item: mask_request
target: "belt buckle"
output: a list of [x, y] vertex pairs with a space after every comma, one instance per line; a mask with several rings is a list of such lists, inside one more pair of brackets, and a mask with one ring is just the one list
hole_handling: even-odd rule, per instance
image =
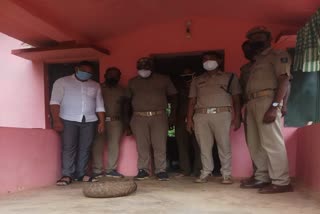
[[152, 112], [147, 112], [146, 115], [150, 117], [151, 115], [152, 117]]
[[106, 122], [110, 122], [111, 121], [111, 117], [106, 117], [105, 120]]
[[207, 111], [208, 114], [216, 114], [217, 113], [217, 109], [215, 108], [208, 108]]

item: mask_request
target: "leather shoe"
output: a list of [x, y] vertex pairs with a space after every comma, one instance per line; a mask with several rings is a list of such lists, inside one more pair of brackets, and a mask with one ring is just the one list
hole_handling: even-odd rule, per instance
[[271, 184], [267, 186], [262, 188], [258, 191], [261, 194], [272, 194], [279, 193], [292, 192], [294, 191], [292, 186], [291, 184], [282, 186], [273, 184]]
[[257, 180], [254, 179], [246, 183], [242, 183], [240, 186], [240, 188], [249, 189], [257, 189], [265, 187], [269, 185], [270, 185], [270, 183]]
[[244, 179], [243, 178], [240, 182], [241, 184], [245, 184], [253, 181], [254, 179], [255, 181], [254, 176], [254, 175], [248, 178]]

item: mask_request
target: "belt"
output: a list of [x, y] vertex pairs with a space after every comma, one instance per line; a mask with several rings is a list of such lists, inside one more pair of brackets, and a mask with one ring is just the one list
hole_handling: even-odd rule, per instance
[[213, 107], [211, 108], [200, 108], [195, 110], [196, 113], [207, 114], [214, 114], [224, 112], [231, 112], [232, 110], [232, 108], [230, 107]]
[[248, 101], [258, 98], [268, 96], [273, 96], [274, 94], [274, 90], [272, 89], [267, 89], [265, 90], [260, 91], [253, 93], [252, 93], [246, 96], [248, 97], [246, 97], [247, 101]]
[[155, 111], [141, 112], [134, 112], [134, 115], [139, 116], [145, 117], [149, 117], [153, 116], [160, 115], [164, 114], [166, 112], [163, 110], [159, 111]]
[[117, 121], [121, 120], [120, 119], [120, 116], [107, 116], [105, 119], [106, 122]]

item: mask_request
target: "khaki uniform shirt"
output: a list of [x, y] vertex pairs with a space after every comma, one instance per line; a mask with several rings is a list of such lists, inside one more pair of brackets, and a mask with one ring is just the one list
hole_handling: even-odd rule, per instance
[[228, 73], [220, 71], [216, 72], [207, 72], [198, 77], [194, 78], [191, 84], [190, 92], [189, 94], [189, 98], [197, 98], [197, 100], [195, 108], [204, 108], [217, 107], [232, 106], [232, 95], [237, 95], [241, 94], [241, 89], [238, 78], [234, 75], [233, 79], [230, 86], [230, 93], [227, 92], [228, 83], [231, 77], [232, 73]]
[[268, 48], [259, 55], [255, 57], [255, 62], [250, 68], [250, 72], [249, 77], [246, 84], [246, 95], [251, 94], [260, 91], [268, 89], [276, 89], [278, 85], [278, 77], [284, 74], [290, 76], [291, 59], [289, 55], [286, 51], [278, 51], [271, 49], [273, 48]]
[[139, 76], [129, 80], [127, 96], [132, 98], [132, 104], [133, 110], [139, 112], [148, 111], [152, 111], [165, 110], [167, 107], [167, 96], [173, 95], [177, 94], [177, 91], [169, 77], [155, 73], [153, 73], [151, 77], [147, 78], [143, 78]]
[[122, 114], [122, 108], [123, 102], [125, 98], [126, 94], [126, 89], [121, 86], [117, 85], [116, 87], [110, 87], [104, 84], [101, 85], [102, 90], [102, 94], [104, 101], [106, 113], [107, 118], [108, 117], [121, 116]]

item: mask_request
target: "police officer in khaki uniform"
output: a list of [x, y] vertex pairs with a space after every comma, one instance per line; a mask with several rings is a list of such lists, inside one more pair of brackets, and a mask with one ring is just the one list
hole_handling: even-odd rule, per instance
[[[245, 91], [246, 87], [246, 82], [247, 84], [250, 73], [250, 69], [254, 62], [255, 51], [251, 48], [249, 39], [248, 41], [247, 39], [242, 45], [242, 50], [246, 59], [249, 61], [241, 67], [240, 70], [240, 79], [239, 79], [242, 90], [243, 91]], [[247, 115], [246, 108], [246, 104], [245, 106], [246, 100], [245, 93], [243, 93], [241, 99], [242, 108], [244, 113], [243, 119], [244, 127], [246, 141], [247, 143], [247, 130], [246, 115]], [[254, 173], [256, 169], [256, 168], [253, 162], [252, 161], [253, 169], [253, 175], [249, 178], [241, 180], [241, 183], [245, 183], [250, 182], [254, 179]], [[254, 152], [256, 151], [251, 151]]]
[[[138, 76], [130, 80], [128, 86], [128, 96], [130, 97], [133, 110], [133, 116], [130, 124], [133, 134], [136, 138], [138, 154], [138, 175], [134, 178], [137, 180], [142, 180], [149, 177], [150, 157], [150, 145], [153, 148], [155, 171], [157, 178], [162, 181], [168, 180], [169, 178], [166, 172], [166, 148], [168, 129], [168, 118], [166, 112], [168, 96], [173, 96], [177, 94], [177, 92], [169, 77], [158, 74], [153, 72], [152, 60], [146, 57], [138, 60], [137, 64]], [[171, 118], [175, 118], [175, 102], [173, 101]]]
[[117, 83], [120, 81], [121, 73], [119, 69], [115, 67], [111, 67], [106, 70], [105, 77], [105, 82], [101, 86], [102, 90], [102, 94], [104, 101], [106, 112], [106, 132], [101, 134], [97, 134], [95, 143], [93, 147], [93, 172], [96, 177], [100, 177], [104, 175], [103, 164], [104, 145], [107, 141], [108, 153], [108, 163], [105, 176], [109, 177], [118, 178], [123, 178], [123, 175], [117, 172], [117, 164], [119, 153], [119, 146], [124, 130], [122, 117], [124, 108], [124, 99], [126, 95], [126, 90], [121, 86]]
[[[177, 174], [176, 177], [180, 177], [192, 175], [199, 176], [201, 168], [200, 149], [198, 144], [195, 138], [194, 133], [190, 134], [186, 128], [186, 121], [188, 108], [189, 94], [191, 82], [195, 75], [195, 73], [189, 68], [185, 68], [181, 74], [176, 86], [178, 91], [177, 119], [176, 122], [176, 138], [178, 147], [179, 157], [180, 173]], [[192, 156], [193, 156], [193, 164], [192, 161]], [[194, 154], [192, 155], [191, 150]]]
[[201, 154], [202, 168], [200, 177], [194, 182], [201, 183], [207, 182], [208, 176], [210, 175], [214, 168], [212, 156], [212, 149], [215, 139], [217, 144], [222, 167], [221, 168], [221, 172], [223, 176], [221, 183], [224, 184], [231, 184], [233, 183], [231, 175], [231, 154], [230, 133], [230, 129], [232, 121], [232, 103], [234, 103], [233, 107], [234, 111], [234, 126], [235, 130], [239, 129], [241, 124], [240, 115], [241, 117], [241, 109], [240, 100], [241, 88], [238, 79], [234, 74], [222, 72], [220, 68], [222, 64], [222, 58], [220, 54], [216, 52], [208, 52], [203, 55], [203, 65], [206, 72], [192, 81], [189, 96], [189, 104], [187, 124], [188, 131], [191, 132], [194, 127], [196, 137], [200, 147]]
[[250, 40], [251, 46], [257, 53], [254, 64], [250, 68], [250, 74], [246, 84], [247, 116], [247, 141], [250, 153], [256, 167], [255, 179], [250, 182], [241, 184], [241, 188], [260, 188], [258, 192], [264, 194], [273, 193], [277, 193], [293, 191], [290, 181], [288, 169], [288, 163], [286, 149], [283, 137], [281, 131], [281, 106], [289, 85], [291, 60], [287, 52], [281, 51], [276, 51], [271, 48], [271, 33], [264, 27], [255, 27], [247, 32], [247, 38]]

